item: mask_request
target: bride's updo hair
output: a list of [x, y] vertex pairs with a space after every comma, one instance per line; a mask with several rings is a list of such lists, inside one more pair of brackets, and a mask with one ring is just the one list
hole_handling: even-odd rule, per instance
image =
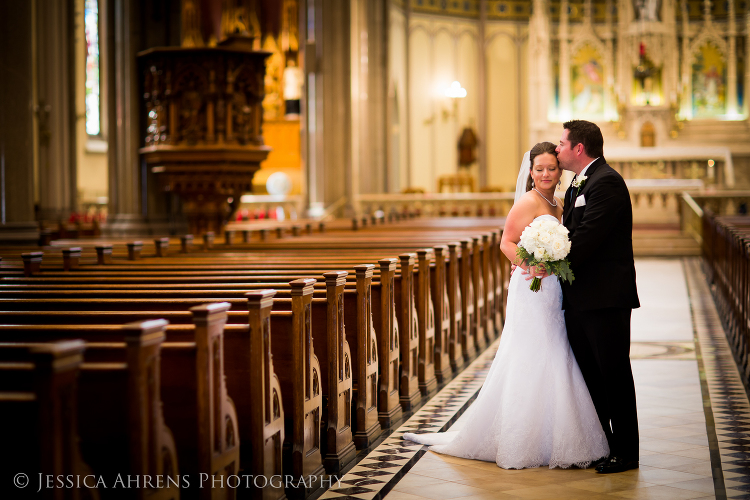
[[530, 191], [533, 186], [533, 180], [531, 176], [531, 172], [533, 169], [534, 161], [536, 157], [542, 154], [553, 154], [556, 158], [556, 145], [550, 142], [540, 142], [535, 145], [531, 148], [529, 156], [530, 160], [530, 166], [529, 177], [527, 178], [526, 191]]

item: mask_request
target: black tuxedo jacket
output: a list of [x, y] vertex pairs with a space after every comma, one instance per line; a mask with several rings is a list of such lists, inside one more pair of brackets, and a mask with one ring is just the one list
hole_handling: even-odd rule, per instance
[[[608, 308], [638, 308], [640, 304], [637, 293], [632, 241], [632, 208], [628, 189], [621, 175], [609, 166], [601, 156], [589, 166], [585, 174], [587, 178], [582, 188], [570, 187], [565, 195], [563, 222], [568, 229], [571, 242], [571, 249], [568, 258], [575, 279], [572, 284], [562, 283], [563, 301], [562, 309], [580, 311]], [[583, 196], [586, 204], [575, 208], [576, 199]]]

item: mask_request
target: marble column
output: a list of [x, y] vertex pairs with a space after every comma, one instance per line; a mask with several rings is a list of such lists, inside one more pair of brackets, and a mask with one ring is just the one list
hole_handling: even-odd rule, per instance
[[3, 69], [3, 76], [0, 81], [0, 243], [30, 243], [38, 240], [39, 234], [34, 212], [34, 154], [35, 138], [33, 110], [33, 87], [34, 73], [32, 48], [34, 3], [30, 1], [16, 2], [0, 2], [0, 65]]
[[75, 79], [72, 70], [74, 66], [74, 6], [72, 0], [36, 0], [36, 70], [37, 94], [36, 103], [39, 128], [39, 211], [36, 217], [42, 221], [52, 221], [67, 220], [76, 207], [77, 190], [75, 144]]

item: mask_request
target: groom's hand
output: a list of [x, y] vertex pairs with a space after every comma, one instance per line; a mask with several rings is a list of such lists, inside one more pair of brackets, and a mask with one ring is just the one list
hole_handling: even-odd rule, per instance
[[539, 266], [530, 266], [528, 269], [523, 271], [523, 274], [527, 276], [526, 279], [527, 281], [532, 279], [535, 277], [542, 279], [547, 277], [551, 275], [547, 270], [545, 265], [541, 265]]

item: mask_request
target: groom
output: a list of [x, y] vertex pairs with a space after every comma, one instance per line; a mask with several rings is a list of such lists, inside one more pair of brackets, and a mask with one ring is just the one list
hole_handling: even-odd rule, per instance
[[587, 385], [610, 447], [610, 456], [595, 467], [598, 473], [613, 473], [638, 468], [639, 442], [635, 389], [629, 357], [631, 311], [640, 306], [637, 293], [632, 243], [632, 208], [629, 193], [623, 178], [608, 165], [603, 155], [603, 136], [597, 124], [581, 120], [564, 122], [564, 131], [556, 151], [561, 168], [574, 172], [576, 176], [565, 194], [563, 223], [569, 230], [571, 249], [568, 258], [575, 277], [573, 284], [562, 282], [563, 305], [569, 341]]

